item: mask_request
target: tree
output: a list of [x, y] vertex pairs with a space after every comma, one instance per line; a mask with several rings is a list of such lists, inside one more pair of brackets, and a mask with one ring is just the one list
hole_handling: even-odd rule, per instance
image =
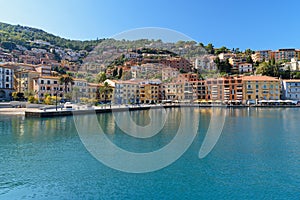
[[226, 53], [230, 50], [228, 49], [224, 46], [220, 47], [222, 48], [216, 49], [215, 54], [217, 55], [221, 53]]
[[205, 48], [209, 54], [214, 54], [214, 46], [210, 43], [206, 46], [205, 47]]
[[118, 75], [118, 71], [116, 67], [113, 71], [113, 72], [112, 76], [115, 77]]
[[226, 73], [230, 73], [231, 71], [232, 66], [230, 65], [229, 60], [229, 59], [224, 60], [226, 61], [219, 61], [221, 60], [217, 57], [214, 61], [215, 62], [217, 67], [221, 74], [222, 72]]
[[246, 59], [246, 62], [249, 63], [253, 64], [253, 60], [251, 56], [252, 55], [248, 55]]
[[264, 63], [260, 63], [256, 70], [256, 74], [259, 74], [269, 76], [271, 75], [271, 70], [272, 72], [270, 65], [266, 62], [262, 62]]
[[250, 56], [255, 52], [250, 49], [246, 49], [245, 52], [246, 55], [250, 55]]
[[28, 99], [30, 96], [34, 96], [35, 95], [34, 91], [30, 90], [24, 92], [24, 97]]
[[300, 79], [300, 72], [294, 72], [292, 75], [293, 79]]
[[63, 84], [64, 86], [64, 90], [65, 94], [68, 93], [68, 89], [67, 91], [69, 85], [73, 85], [74, 84], [74, 80], [73, 77], [68, 74], [63, 74], [65, 75], [61, 75], [59, 79], [60, 84]]
[[104, 82], [103, 86], [101, 86], [99, 90], [100, 94], [104, 94], [104, 99], [105, 99], [104, 101], [106, 104], [108, 96], [111, 92], [112, 93], [113, 90], [110, 85], [106, 82]]
[[105, 72], [101, 72], [97, 74], [95, 79], [96, 83], [100, 83], [105, 81], [106, 80], [106, 76]]

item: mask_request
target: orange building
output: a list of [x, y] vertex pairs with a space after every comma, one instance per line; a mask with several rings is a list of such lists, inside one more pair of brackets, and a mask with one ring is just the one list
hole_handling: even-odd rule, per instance
[[243, 88], [242, 77], [240, 76], [225, 76], [227, 77], [215, 78], [208, 79], [204, 82], [206, 82], [206, 100], [219, 100], [225, 102], [225, 103], [229, 101], [240, 101], [241, 103], [243, 96]]

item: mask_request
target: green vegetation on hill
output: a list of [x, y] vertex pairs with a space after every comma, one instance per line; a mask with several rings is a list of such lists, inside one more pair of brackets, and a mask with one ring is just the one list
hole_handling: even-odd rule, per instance
[[[16, 45], [20, 45], [26, 47], [27, 49], [36, 48], [49, 48], [48, 42], [51, 45], [63, 48], [69, 48], [76, 51], [80, 50], [84, 50], [91, 51], [98, 43], [103, 40], [91, 40], [87, 41], [71, 40], [62, 38], [46, 32], [42, 30], [18, 25], [12, 25], [0, 22], [0, 46], [5, 49], [11, 50], [16, 49]], [[39, 43], [35, 42], [36, 40], [44, 41]]]

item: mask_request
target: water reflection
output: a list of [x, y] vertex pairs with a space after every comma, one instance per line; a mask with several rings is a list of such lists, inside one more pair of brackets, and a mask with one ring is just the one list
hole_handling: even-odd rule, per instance
[[[148, 197], [147, 195], [152, 194], [153, 199], [162, 199], [168, 195], [173, 194], [182, 199], [191, 195], [196, 199], [201, 197], [219, 199], [226, 197], [234, 199], [242, 199], [246, 198], [259, 199], [286, 198], [295, 199], [299, 198], [300, 160], [300, 135], [299, 112], [298, 108], [279, 109], [255, 108], [249, 108], [237, 109], [227, 108], [226, 122], [219, 140], [210, 154], [204, 159], [200, 160], [197, 155], [209, 125], [213, 111], [209, 108], [194, 108], [185, 113], [189, 116], [190, 126], [199, 126], [198, 134], [190, 148], [180, 159], [170, 166], [158, 172], [140, 175], [121, 173], [104, 166], [90, 155], [80, 141], [74, 123], [73, 117], [65, 117], [38, 119], [20, 117], [0, 116], [0, 199], [30, 198], [35, 197], [39, 199], [79, 199], [88, 197], [105, 198], [115, 197], [119, 199], [132, 197], [132, 194], [141, 194], [141, 199]], [[99, 123], [111, 141], [122, 148], [135, 152], [148, 152], [163, 147], [171, 141], [177, 128], [182, 116], [179, 109], [170, 109], [167, 121], [160, 133], [151, 138], [145, 139], [134, 138], [124, 134], [114, 121], [113, 114], [98, 114], [96, 122], [91, 121], [89, 115], [78, 116], [83, 126], [93, 134], [97, 134], [95, 126]], [[132, 119], [139, 125], [148, 125], [150, 112], [131, 112]], [[195, 124], [196, 118], [200, 117], [199, 124]], [[188, 129], [184, 134], [189, 134]]]

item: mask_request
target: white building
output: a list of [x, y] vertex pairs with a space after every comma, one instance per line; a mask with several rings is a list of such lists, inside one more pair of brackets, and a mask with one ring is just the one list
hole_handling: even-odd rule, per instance
[[215, 62], [214, 61], [216, 58], [216, 56], [212, 56], [207, 55], [197, 58], [196, 59], [194, 65], [195, 69], [200, 70], [213, 71], [217, 70], [217, 67]]
[[253, 65], [250, 63], [239, 63], [238, 66], [238, 71], [240, 74], [252, 72], [253, 70]]
[[300, 100], [300, 80], [282, 80], [282, 89], [283, 99], [292, 100]]
[[11, 95], [14, 90], [13, 88], [13, 84], [14, 70], [8, 67], [4, 67], [0, 66], [0, 100], [9, 100], [11, 99]]
[[282, 64], [283, 69], [286, 70], [287, 70], [289, 67], [291, 71], [300, 71], [300, 60], [299, 62], [297, 58], [292, 58], [291, 61], [286, 63]]

